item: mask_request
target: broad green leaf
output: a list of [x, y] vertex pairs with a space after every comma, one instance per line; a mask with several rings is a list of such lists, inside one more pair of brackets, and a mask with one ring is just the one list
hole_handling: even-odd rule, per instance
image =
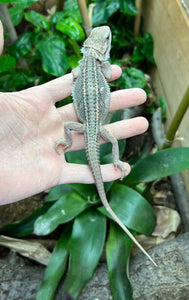
[[19, 4], [23, 4], [27, 6], [33, 3], [37, 2], [37, 0], [0, 0], [0, 3], [12, 3]]
[[50, 23], [51, 24], [55, 24], [62, 21], [65, 17], [65, 15], [64, 11], [59, 11], [57, 12], [51, 16]]
[[[35, 2], [36, 1], [30, 0], [32, 1], [27, 0], [29, 1], [24, 1], [24, 3], [17, 4], [13, 6], [8, 9], [9, 13], [10, 16], [14, 26], [17, 26], [21, 21], [23, 17], [24, 9], [31, 5], [31, 4]], [[13, 2], [12, 0], [11, 3]], [[14, 3], [16, 3], [15, 1]]]
[[144, 35], [144, 40], [143, 47], [142, 51], [146, 59], [147, 59], [154, 64], [155, 64], [155, 60], [153, 54], [154, 46], [153, 42], [153, 38], [151, 34], [147, 32]]
[[74, 183], [72, 184], [68, 184], [68, 186], [72, 188], [75, 191], [82, 197], [88, 201], [88, 203], [93, 204], [97, 203], [99, 201], [99, 197], [97, 200], [97, 192], [96, 188], [94, 184], [80, 184]]
[[96, 26], [107, 23], [108, 19], [119, 9], [119, 1], [109, 1], [109, 3], [106, 1], [98, 1], [95, 6], [93, 10], [92, 18], [92, 22], [93, 26]]
[[67, 184], [60, 184], [62, 185], [58, 185], [52, 188], [51, 189], [46, 199], [46, 202], [59, 200], [59, 198], [68, 193], [72, 191], [72, 187], [71, 189]]
[[2, 73], [0, 77], [0, 87], [1, 91], [12, 91], [21, 89], [29, 87], [33, 85], [37, 77], [33, 75], [31, 71], [28, 70], [18, 69], [15, 68], [6, 73]]
[[15, 5], [10, 8], [9, 8], [8, 12], [9, 10], [9, 14], [11, 19], [14, 26], [16, 26], [21, 22], [23, 15], [23, 11], [26, 6], [27, 5], [22, 4], [19, 4]]
[[58, 285], [60, 280], [64, 273], [66, 269], [68, 254], [68, 249], [70, 236], [71, 232], [71, 227], [69, 223], [64, 229], [64, 230], [55, 247], [52, 253], [50, 260], [46, 269], [42, 283], [38, 292], [36, 300], [53, 300], [55, 295], [56, 289]]
[[80, 41], [84, 40], [85, 36], [84, 32], [80, 24], [78, 23], [74, 20], [70, 18], [67, 18], [56, 24], [55, 28], [63, 33], [67, 35], [72, 39], [77, 40], [75, 41]]
[[82, 149], [82, 150], [70, 152], [66, 153], [66, 158], [67, 162], [78, 164], [88, 164], [88, 162], [85, 149]]
[[153, 39], [150, 33], [146, 33], [145, 32], [144, 37], [137, 37], [136, 39], [137, 43], [134, 49], [132, 57], [132, 63], [135, 64], [142, 62], [145, 59], [149, 60], [150, 62], [155, 63], [154, 57], [153, 54]]
[[1, 55], [0, 58], [0, 73], [3, 72], [9, 71], [10, 70], [15, 66], [17, 62], [16, 62], [15, 58], [10, 55]]
[[132, 64], [137, 64], [143, 61], [145, 58], [142, 52], [142, 45], [138, 43], [134, 48], [132, 56]]
[[140, 70], [133, 67], [131, 68], [129, 68], [122, 72], [122, 75], [120, 79], [118, 79], [121, 88], [135, 88], [133, 87], [141, 88], [145, 88], [147, 84], [147, 81], [145, 76], [143, 72]]
[[64, 9], [63, 11], [59, 11], [52, 15], [50, 20], [50, 24], [54, 24], [58, 23], [64, 19], [66, 18], [70, 18], [77, 22], [78, 23], [82, 23], [81, 15], [79, 9], [78, 5], [76, 0], [68, 0], [70, 1], [65, 1], [64, 5]]
[[32, 214], [21, 221], [6, 225], [1, 228], [0, 229], [0, 234], [5, 235], [12, 237], [23, 237], [28, 235], [32, 233], [34, 229], [34, 223], [38, 217], [45, 213], [50, 208], [52, 204], [50, 202], [50, 204], [48, 203], [37, 209], [32, 212]]
[[80, 195], [74, 192], [70, 192], [70, 193], [64, 195], [52, 205], [50, 209], [43, 215], [38, 218], [35, 223], [34, 230], [35, 234], [38, 235], [47, 235], [56, 229], [59, 225], [67, 222], [71, 220], [87, 208], [88, 204]]
[[17, 41], [10, 46], [9, 49], [9, 53], [13, 56], [18, 60], [29, 52], [32, 48], [31, 42], [32, 32], [23, 32], [25, 33], [21, 34]]
[[124, 1], [120, 1], [120, 11], [127, 15], [136, 15], [137, 13], [137, 9], [135, 5], [135, 1], [133, 0], [128, 0]]
[[110, 281], [110, 285], [113, 297], [114, 300], [132, 300], [133, 298], [132, 294], [133, 294], [131, 285], [129, 279], [129, 259], [133, 243], [130, 239], [117, 224], [111, 222], [106, 247], [106, 255], [109, 273]]
[[44, 38], [44, 39], [37, 43], [36, 48], [39, 51], [42, 58], [42, 66], [44, 71], [50, 74], [55, 76], [59, 76], [64, 75], [67, 71], [69, 67], [69, 66], [66, 54], [64, 41], [63, 41], [61, 37], [57, 35], [52, 35], [54, 36], [49, 36]]
[[142, 182], [150, 182], [155, 180], [161, 178], [175, 174], [183, 171], [189, 168], [189, 147], [179, 147], [177, 148], [173, 148], [162, 150], [154, 154], [148, 156], [138, 162], [133, 168], [129, 175], [125, 178], [124, 178], [123, 182], [127, 184], [135, 185]]
[[[135, 231], [146, 235], [150, 235], [153, 230], [155, 225], [156, 219], [155, 215], [151, 206], [141, 195], [134, 190], [129, 187], [125, 186], [121, 184], [113, 184], [111, 191], [111, 196], [109, 204], [118, 217], [122, 222], [125, 225], [129, 228]], [[112, 219], [112, 218], [103, 206], [97, 209], [107, 216]]]
[[82, 23], [81, 13], [80, 12], [77, 1], [75, 0], [68, 0], [70, 1], [65, 1], [64, 10], [64, 12], [67, 17], [71, 17], [72, 18], [79, 23]]
[[[77, 56], [72, 54], [73, 55], [68, 55], [68, 59], [70, 68], [73, 69], [77, 67], [78, 66], [78, 62], [79, 60]], [[80, 58], [81, 60], [81, 57]]]
[[76, 299], [84, 286], [92, 276], [101, 256], [104, 244], [106, 232], [106, 218], [101, 214], [94, 209], [91, 208], [83, 213], [75, 219], [74, 223], [73, 230], [70, 242], [70, 255], [68, 271], [65, 283], [65, 291], [66, 299]]
[[27, 21], [33, 24], [33, 25], [42, 29], [43, 28], [48, 31], [50, 27], [49, 23], [45, 17], [41, 14], [37, 12], [31, 10], [29, 11], [24, 13], [24, 16]]

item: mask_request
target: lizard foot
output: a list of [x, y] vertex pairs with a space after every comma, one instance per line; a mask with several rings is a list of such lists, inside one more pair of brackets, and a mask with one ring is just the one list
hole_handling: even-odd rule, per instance
[[123, 179], [126, 175], [126, 168], [124, 164], [124, 162], [123, 162], [119, 160], [119, 161], [114, 162], [114, 166], [117, 171], [117, 168], [120, 168], [122, 172], [122, 174], [120, 180], [124, 180]]
[[60, 145], [64, 146], [62, 148], [62, 150], [64, 150], [70, 146], [70, 142], [69, 144], [66, 139], [61, 138], [61, 139], [56, 140], [55, 145], [55, 149], [58, 154], [61, 154], [59, 150], [58, 149], [59, 145]]

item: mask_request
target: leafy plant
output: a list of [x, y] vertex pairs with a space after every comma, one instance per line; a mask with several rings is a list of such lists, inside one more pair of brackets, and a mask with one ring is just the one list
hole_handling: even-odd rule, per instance
[[[129, 237], [118, 227], [101, 204], [94, 185], [71, 184], [57, 186], [51, 189], [43, 207], [35, 211], [27, 218], [19, 222], [7, 225], [0, 229], [0, 233], [15, 237], [23, 237], [32, 233], [45, 236], [58, 229], [61, 233], [48, 265], [36, 299], [53, 299], [58, 285], [62, 277], [65, 276], [64, 294], [72, 299], [76, 299], [85, 285], [92, 276], [105, 246], [111, 289], [114, 300], [127, 299], [133, 299], [131, 286], [128, 273], [129, 259], [133, 244]], [[21, 34], [16, 42], [6, 48], [6, 54], [0, 58], [0, 79], [1, 91], [16, 90], [30, 86], [35, 82], [38, 84], [64, 74], [77, 65], [77, 61], [81, 58], [80, 51], [81, 44], [84, 39], [84, 32], [80, 25], [81, 19], [76, 1], [65, 1], [64, 11], [54, 13], [49, 19], [34, 11], [25, 12], [25, 8], [33, 2], [33, 0], [14, 0], [15, 5], [8, 9], [14, 26], [18, 26], [24, 19], [29, 29]], [[112, 208], [120, 219], [130, 230], [134, 236], [138, 233], [150, 235], [154, 228], [156, 220], [150, 203], [149, 188], [152, 181], [181, 171], [189, 168], [189, 148], [165, 149], [148, 156], [142, 149], [138, 157], [132, 157], [130, 161], [134, 164], [132, 171], [122, 182], [105, 183], [106, 193]], [[147, 90], [147, 81], [143, 71], [135, 67], [137, 63], [154, 62], [153, 53], [153, 40], [150, 34], [146, 33], [135, 40], [133, 34], [134, 16], [138, 13], [133, 0], [102, 1], [98, 0], [93, 12], [93, 25], [98, 26], [107, 23], [111, 28], [113, 33], [112, 50], [112, 61], [124, 66], [122, 77], [118, 80], [119, 88], [141, 87]], [[88, 164], [84, 150], [66, 154], [67, 162]], [[101, 163], [111, 163], [111, 144], [101, 145]], [[120, 155], [124, 154], [126, 141], [119, 141]], [[28, 68], [24, 69], [19, 65], [20, 59], [26, 59]], [[121, 112], [116, 112], [112, 119], [112, 123], [120, 119]], [[161, 98], [160, 106], [164, 108], [164, 102]], [[8, 0], [4, 0], [0, 3], [12, 3]]]
[[[14, 25], [19, 25], [19, 23], [25, 19], [28, 23], [29, 30], [23, 32], [13, 44], [6, 48], [7, 54], [2, 57], [3, 62], [0, 66], [0, 71], [1, 75], [0, 80], [0, 91], [6, 91], [17, 90], [31, 86], [36, 82], [38, 83], [42, 83], [58, 76], [64, 75], [70, 68], [74, 68], [81, 57], [80, 48], [77, 43], [84, 41], [84, 31], [79, 23], [81, 20], [77, 11], [74, 16], [67, 3], [64, 11], [53, 14], [49, 20], [43, 15], [32, 10], [25, 12], [24, 9], [34, 1], [27, 1], [15, 0], [16, 5], [15, 5], [9, 9], [10, 16]], [[23, 59], [28, 63], [26, 69], [23, 69], [20, 65], [20, 60]], [[73, 6], [77, 5], [75, 1], [71, 1]]]

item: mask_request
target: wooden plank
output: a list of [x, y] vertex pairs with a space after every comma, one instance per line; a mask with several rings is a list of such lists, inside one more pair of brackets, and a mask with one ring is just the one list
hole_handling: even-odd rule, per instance
[[[179, 0], [143, 0], [144, 30], [151, 33], [154, 39], [154, 55], [157, 66], [156, 68], [152, 68], [150, 72], [157, 96], [163, 96], [166, 100], [167, 104], [168, 118], [166, 125], [168, 127], [173, 116], [176, 112], [176, 110], [186, 90], [189, 83], [189, 18], [184, 8]], [[188, 132], [189, 128], [189, 114], [187, 112], [179, 128], [180, 142], [181, 146], [189, 146], [189, 136]], [[189, 195], [189, 171], [185, 171], [183, 174], [185, 185]], [[179, 145], [177, 140], [176, 145]]]

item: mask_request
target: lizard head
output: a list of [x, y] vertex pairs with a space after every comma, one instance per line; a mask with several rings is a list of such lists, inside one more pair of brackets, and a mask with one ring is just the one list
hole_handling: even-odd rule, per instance
[[83, 47], [81, 50], [84, 56], [88, 56], [91, 55], [95, 57], [97, 59], [103, 61], [108, 59], [111, 45], [111, 31], [109, 27], [107, 26], [100, 26], [102, 27], [97, 27], [92, 30], [89, 36], [84, 43]]

